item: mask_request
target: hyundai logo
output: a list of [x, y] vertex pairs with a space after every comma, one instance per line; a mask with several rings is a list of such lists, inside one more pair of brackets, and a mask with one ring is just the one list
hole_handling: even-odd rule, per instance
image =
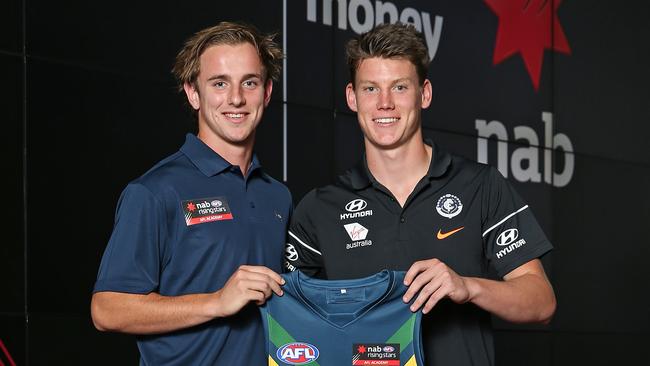
[[295, 248], [292, 244], [287, 243], [285, 250], [285, 254], [287, 259], [291, 261], [296, 261], [298, 258], [298, 254]]
[[514, 242], [518, 237], [518, 230], [514, 228], [513, 228], [506, 230], [499, 235], [496, 240], [496, 244], [500, 246], [506, 246]]
[[366, 201], [362, 199], [355, 199], [346, 204], [345, 209], [349, 212], [357, 212], [363, 210], [367, 205]]

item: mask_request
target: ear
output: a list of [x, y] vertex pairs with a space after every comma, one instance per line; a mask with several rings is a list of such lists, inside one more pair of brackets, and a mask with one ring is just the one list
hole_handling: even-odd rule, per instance
[[425, 109], [429, 107], [431, 103], [432, 99], [432, 86], [429, 80], [425, 78], [425, 80], [422, 87], [422, 109]]
[[189, 103], [195, 110], [199, 110], [200, 106], [200, 99], [199, 94], [194, 85], [186, 82], [185, 84], [184, 82], [183, 88], [187, 97]]
[[270, 101], [272, 92], [273, 84], [273, 80], [269, 78], [266, 82], [266, 84], [264, 88], [264, 107], [267, 107]]
[[346, 99], [348, 107], [353, 111], [356, 112], [358, 111], [355, 92], [354, 88], [352, 84], [353, 83], [348, 83], [346, 87]]

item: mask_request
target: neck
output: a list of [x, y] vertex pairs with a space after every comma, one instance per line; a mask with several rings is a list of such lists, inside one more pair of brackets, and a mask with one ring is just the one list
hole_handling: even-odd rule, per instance
[[239, 144], [235, 144], [218, 139], [214, 135], [203, 133], [200, 130], [197, 137], [229, 163], [239, 167], [243, 176], [246, 176], [252, 161], [253, 148], [254, 142], [254, 136]]
[[389, 190], [401, 204], [403, 206], [409, 196], [417, 184], [426, 174], [429, 168], [432, 155], [432, 148], [422, 142], [422, 135], [417, 135], [412, 139], [410, 143], [391, 149], [380, 149], [372, 145], [366, 139], [366, 156], [368, 168], [375, 179]]

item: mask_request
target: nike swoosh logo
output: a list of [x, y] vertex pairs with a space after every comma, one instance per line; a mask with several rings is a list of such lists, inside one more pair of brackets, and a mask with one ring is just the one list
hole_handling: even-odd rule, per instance
[[438, 231], [437, 236], [436, 234], [437, 239], [442, 240], [464, 229], [464, 227], [460, 227], [460, 228], [455, 229], [445, 233], [441, 232], [441, 230]]

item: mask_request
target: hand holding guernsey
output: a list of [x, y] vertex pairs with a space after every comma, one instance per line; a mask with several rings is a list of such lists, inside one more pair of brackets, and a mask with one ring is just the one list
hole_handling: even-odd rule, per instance
[[264, 326], [269, 366], [309, 364], [313, 366], [352, 365], [424, 366], [421, 349], [420, 334], [421, 311], [411, 312], [408, 305], [401, 300], [407, 289], [403, 284], [405, 273], [385, 270], [368, 277], [351, 280], [336, 280], [330, 281], [311, 278], [298, 271], [282, 275], [286, 282], [283, 287], [284, 295], [272, 297], [260, 308]]

